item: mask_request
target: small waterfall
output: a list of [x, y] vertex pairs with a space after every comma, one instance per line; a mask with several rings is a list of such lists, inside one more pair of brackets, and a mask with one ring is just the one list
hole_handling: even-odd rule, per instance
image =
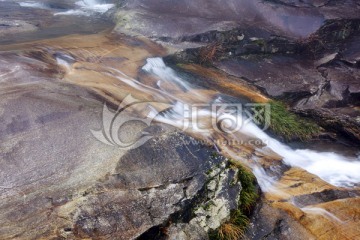
[[77, 2], [76, 3], [76, 4], [86, 11], [90, 11], [100, 13], [104, 13], [106, 12], [115, 6], [115, 4], [104, 3], [104, 2], [97, 0], [82, 0]]
[[[352, 187], [360, 182], [360, 159], [350, 158], [331, 152], [318, 152], [311, 150], [301, 150], [293, 149], [271, 137], [253, 123], [248, 123], [239, 130], [238, 134], [253, 137], [261, 140], [267, 143], [267, 147], [279, 155], [283, 157], [283, 162], [288, 165], [302, 168], [311, 173], [316, 175], [330, 184], [340, 187]], [[192, 89], [191, 85], [179, 77], [174, 70], [166, 66], [161, 58], [150, 58], [142, 69], [157, 76], [163, 82], [170, 82], [181, 91], [189, 91]], [[185, 117], [180, 112], [184, 110], [184, 106], [178, 102], [173, 110], [162, 116], [156, 120], [179, 126], [179, 121]], [[254, 172], [259, 179], [259, 183], [264, 191], [269, 190], [274, 180], [268, 176], [259, 166], [253, 166]], [[199, 113], [203, 119], [210, 117], [212, 113], [207, 111], [203, 111]], [[222, 98], [218, 98], [214, 101], [225, 103]], [[160, 89], [164, 91], [167, 89]], [[196, 102], [191, 102], [195, 104]]]
[[[195, 135], [209, 143], [213, 143], [216, 151], [221, 152], [249, 167], [255, 176], [262, 191], [271, 198], [281, 199], [307, 214], [315, 214], [320, 215], [334, 222], [341, 224], [341, 219], [321, 207], [311, 206], [301, 207], [292, 201], [292, 195], [286, 190], [290, 187], [279, 182], [279, 176], [264, 167], [260, 157], [255, 154], [245, 157], [239, 155], [239, 145], [250, 139], [260, 140], [261, 144], [250, 147], [260, 154], [275, 153], [283, 159], [278, 163], [301, 168], [317, 176], [332, 185], [340, 187], [352, 187], [360, 183], [360, 159], [350, 158], [331, 152], [321, 152], [305, 149], [293, 149], [271, 137], [262, 130], [253, 122], [248, 123], [235, 132], [227, 133], [215, 131], [211, 118], [216, 117], [221, 120], [223, 115], [227, 119], [232, 119], [224, 113], [220, 116], [212, 111], [211, 107], [199, 110], [196, 115], [197, 119], [196, 125], [192, 122], [191, 107], [200, 104], [210, 106], [214, 104], [233, 104], [233, 99], [228, 101], [226, 96], [217, 94], [204, 97], [205, 93], [195, 88], [172, 69], [165, 64], [161, 58], [149, 58], [141, 69], [149, 75], [151, 84], [147, 84], [132, 78], [114, 68], [105, 67], [104, 74], [119, 80], [123, 84], [129, 86], [135, 91], [150, 95], [155, 102], [164, 100], [170, 105], [159, 113], [155, 108], [150, 112], [151, 119], [174, 126], [185, 132]], [[235, 145], [229, 144], [222, 144], [222, 141], [235, 142]], [[238, 118], [244, 117], [239, 112]], [[210, 100], [204, 104], [204, 99]], [[224, 121], [225, 125], [230, 123]]]
[[65, 15], [89, 16], [95, 13], [102, 14], [106, 13], [109, 10], [115, 6], [115, 4], [110, 3], [106, 3], [100, 0], [82, 0], [75, 2], [75, 8], [73, 9], [69, 9], [65, 11], [59, 11], [58, 9], [54, 9], [48, 4], [38, 1], [27, 1], [19, 2], [20, 7], [31, 8], [42, 9], [55, 11], [54, 16]]
[[102, 14], [106, 13], [108, 11], [115, 6], [115, 4], [105, 3], [101, 1], [97, 0], [80, 0], [82, 1], [78, 1], [75, 3], [78, 8], [74, 9], [70, 9], [66, 11], [58, 12], [54, 13], [55, 16], [62, 15], [80, 15], [89, 16], [95, 13]]
[[325, 181], [335, 186], [342, 187], [353, 187], [355, 184], [360, 183], [360, 159], [350, 158], [331, 152], [318, 152], [311, 150], [304, 149], [304, 150], [295, 150], [284, 144], [269, 136], [254, 124], [249, 124], [242, 131], [242, 132], [264, 140], [265, 138], [269, 148], [278, 154], [283, 157], [283, 161], [288, 165], [302, 168], [311, 173], [315, 174]]
[[183, 91], [188, 91], [192, 89], [192, 88], [189, 84], [185, 83], [182, 79], [178, 77], [174, 70], [166, 66], [162, 58], [148, 58], [146, 65], [141, 69], [143, 70], [150, 73], [154, 74], [160, 78], [159, 82], [158, 80], [158, 85], [161, 89], [162, 81], [166, 81], [172, 83], [174, 87], [178, 87], [182, 88]]
[[311, 150], [303, 149], [305, 150], [293, 150], [275, 140], [272, 140], [272, 144], [269, 146], [279, 154], [284, 157], [284, 162], [289, 165], [299, 167], [304, 169], [309, 172], [318, 176], [325, 181], [335, 186], [342, 187], [353, 187], [360, 182], [360, 163], [359, 159], [345, 157], [341, 155], [331, 152], [318, 152]]
[[[132, 78], [116, 68], [105, 66], [101, 66], [95, 70], [111, 80], [111, 87], [126, 89], [126, 92], [138, 97], [145, 102], [158, 107], [151, 108], [145, 113], [141, 109], [135, 112], [145, 118], [174, 126], [185, 132], [199, 137], [199, 142], [206, 142], [214, 145], [214, 150], [242, 163], [250, 168], [257, 179], [259, 185], [268, 200], [277, 201], [290, 205], [298, 211], [300, 210], [306, 214], [318, 214], [338, 223], [342, 221], [324, 209], [316, 206], [298, 206], [292, 200], [292, 194], [288, 185], [279, 181], [283, 174], [266, 166], [263, 161], [268, 161], [263, 157], [268, 153], [277, 157], [273, 159], [281, 168], [285, 165], [299, 167], [317, 176], [332, 185], [342, 187], [352, 187], [360, 183], [360, 159], [350, 158], [331, 152], [320, 152], [309, 150], [293, 149], [271, 137], [262, 130], [253, 122], [248, 122], [235, 132], [227, 133], [215, 131], [212, 118], [221, 120], [225, 128], [231, 126], [231, 121], [223, 121], [223, 119], [235, 120], [234, 115], [223, 112], [220, 115], [212, 110], [211, 105], [234, 104], [234, 99], [214, 91], [210, 93], [206, 90], [197, 88], [177, 74], [175, 70], [167, 66], [161, 58], [148, 58], [142, 68], [142, 72], [139, 76], [139, 80]], [[66, 55], [59, 55], [57, 60], [60, 65], [66, 66], [71, 59]], [[197, 119], [195, 125], [192, 116], [192, 107], [198, 105], [204, 105], [208, 108], [203, 108], [196, 112]], [[258, 140], [262, 143], [249, 146], [239, 147], [243, 143], [248, 144], [248, 140]], [[235, 118], [243, 118], [241, 111]], [[168, 104], [163, 108], [159, 106], [164, 103]], [[249, 147], [249, 153], [243, 150]], [[242, 151], [246, 152], [244, 156], [240, 155]], [[234, 140], [235, 144], [226, 143]], [[121, 95], [119, 101], [124, 100]], [[278, 156], [283, 159], [278, 161]], [[116, 135], [115, 131], [112, 135]]]

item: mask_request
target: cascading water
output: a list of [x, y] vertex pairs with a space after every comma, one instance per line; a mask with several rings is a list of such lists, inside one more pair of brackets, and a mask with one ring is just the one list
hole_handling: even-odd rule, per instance
[[98, 0], [82, 0], [75, 3], [82, 8], [81, 9], [85, 11], [89, 11], [101, 13], [105, 13], [106, 12], [110, 9], [115, 6], [115, 4], [105, 3], [102, 2]]
[[[302, 168], [311, 173], [316, 175], [325, 181], [335, 186], [342, 187], [351, 187], [359, 183], [360, 183], [360, 159], [350, 158], [331, 152], [318, 152], [311, 150], [300, 150], [292, 149], [284, 144], [281, 143], [268, 135], [253, 123], [248, 123], [240, 129], [239, 133], [242, 134], [260, 139], [267, 143], [267, 147], [278, 154], [283, 158], [283, 162], [288, 165]], [[154, 74], [159, 77], [160, 81], [170, 81], [178, 86], [178, 90], [188, 91], [192, 88], [188, 83], [176, 75], [175, 71], [165, 65], [165, 64], [161, 58], [153, 58], [147, 60], [147, 64], [143, 68], [144, 71]], [[181, 114], [181, 104], [178, 102], [173, 112], [177, 114], [165, 115], [156, 119], [170, 124], [172, 123], [179, 126], [179, 118], [184, 118]], [[264, 171], [260, 170], [259, 166], [254, 166], [255, 171], [255, 175], [262, 179], [259, 183], [264, 191], [269, 190], [269, 183], [274, 181], [267, 176], [266, 177]], [[202, 111], [203, 116], [211, 116], [211, 112]], [[166, 89], [161, 90], [166, 91]]]
[[[137, 80], [114, 68], [106, 66], [100, 72], [105, 76], [116, 80], [116, 88], [126, 88], [131, 94], [145, 95], [143, 101], [151, 104], [166, 103], [168, 106], [159, 115], [155, 106], [150, 114], [137, 112], [142, 117], [148, 117], [159, 122], [171, 125], [202, 140], [213, 144], [215, 150], [249, 167], [256, 177], [257, 181], [267, 200], [276, 202], [284, 205], [273, 205], [276, 207], [287, 210], [291, 208], [290, 213], [300, 212], [310, 217], [314, 215], [324, 218], [339, 227], [343, 226], [342, 216], [338, 216], [322, 206], [301, 203], [291, 191], [292, 185], [282, 182], [283, 174], [276, 172], [276, 166], [267, 168], [263, 161], [267, 161], [258, 156], [266, 155], [273, 156], [282, 160], [268, 163], [267, 165], [278, 164], [287, 169], [302, 169], [309, 173], [310, 178], [317, 178], [313, 174], [324, 180], [319, 186], [302, 180], [302, 175], [294, 177], [300, 180], [294, 184], [309, 185], [310, 190], [304, 194], [321, 191], [324, 184], [329, 183], [328, 189], [333, 186], [349, 188], [356, 186], [360, 183], [360, 163], [359, 159], [347, 157], [331, 152], [321, 152], [305, 149], [293, 149], [271, 137], [262, 130], [253, 122], [249, 122], [241, 127], [237, 132], [223, 133], [213, 130], [212, 118], [223, 119], [209, 107], [213, 104], [225, 104], [234, 103], [234, 99], [216, 92], [209, 92], [191, 84], [181, 77], [171, 68], [167, 66], [161, 58], [148, 58], [142, 69], [147, 77]], [[240, 154], [243, 149], [242, 143], [247, 144], [248, 139], [253, 140], [259, 140], [262, 144], [250, 146], [253, 152], [245, 157]], [[191, 115], [192, 107], [197, 105], [208, 106], [197, 111], [195, 125]], [[221, 121], [226, 129], [232, 122]], [[63, 66], [70, 72], [74, 71], [71, 66]], [[224, 116], [224, 119], [233, 119], [234, 115]], [[234, 118], [243, 118], [242, 113]], [[227, 141], [236, 144], [221, 144]]]
[[[266, 147], [260, 147], [260, 151], [269, 150], [276, 153], [283, 158], [282, 162], [288, 166], [301, 168], [315, 175], [332, 185], [339, 187], [353, 187], [360, 183], [360, 159], [350, 158], [331, 152], [318, 152], [311, 150], [307, 150], [293, 149], [271, 137], [252, 122], [244, 126], [236, 133], [230, 135], [231, 139], [240, 142], [245, 135], [259, 139], [264, 143], [266, 143]], [[281, 196], [289, 204], [291, 204], [294, 208], [310, 215], [318, 215], [324, 217], [337, 226], [343, 226], [343, 221], [333, 214], [324, 208], [311, 206], [303, 207], [299, 206], [293, 199], [292, 195], [281, 189], [288, 186], [279, 185], [277, 179], [269, 175], [261, 164], [257, 162], [256, 155], [248, 160], [238, 156], [237, 152], [233, 150], [232, 146], [223, 146], [221, 150], [214, 144], [217, 151], [221, 151], [227, 155], [235, 159], [240, 161], [251, 168], [262, 191], [272, 194], [274, 196]], [[170, 81], [176, 86], [178, 90], [186, 91], [190, 91], [191, 85], [179, 77], [171, 68], [167, 67], [161, 58], [153, 58], [147, 60], [147, 64], [143, 67], [143, 70], [155, 75], [160, 79], [159, 82], [166, 81]], [[185, 109], [183, 102], [177, 101], [172, 110], [166, 114], [156, 117], [157, 121], [169, 124], [180, 128], [184, 126], [184, 122], [187, 117], [186, 112], [190, 109]], [[199, 131], [195, 128], [191, 128], [190, 132], [200, 135], [210, 141], [214, 141], [214, 136], [212, 133]], [[209, 118], [213, 117], [214, 113], [205, 110], [201, 112], [200, 122], [202, 120], [206, 123]], [[212, 103], [226, 103], [222, 97], [217, 97]], [[161, 87], [161, 91], [167, 91]], [[192, 103], [196, 104], [192, 98]], [[158, 84], [159, 88], [162, 85]]]
[[21, 2], [18, 4], [22, 7], [32, 8], [45, 9], [49, 9], [49, 8], [46, 4], [39, 2], [28, 1], [24, 2]]
[[[203, 165], [216, 162], [218, 153], [228, 158], [226, 171], [234, 170], [239, 163], [253, 172], [262, 191], [261, 204], [257, 204], [250, 226], [262, 231], [269, 237], [278, 231], [292, 237], [303, 230], [321, 239], [354, 239], [360, 234], [357, 230], [360, 195], [360, 160], [351, 149], [347, 156], [316, 146], [303, 149], [291, 147], [273, 138], [251, 120], [246, 109], [247, 99], [264, 104], [268, 99], [245, 81], [215, 69], [188, 63], [180, 67], [193, 74], [181, 73], [166, 65], [162, 59], [152, 56], [163, 56], [173, 51], [148, 39], [115, 34], [105, 30], [114, 28], [113, 15], [124, 15], [113, 32], [132, 31], [137, 32], [136, 26], [130, 25], [137, 22], [151, 33], [175, 37], [188, 32], [187, 23], [181, 20], [189, 16], [198, 23], [192, 31], [206, 32], [215, 27], [232, 28], [232, 20], [249, 29], [250, 35], [245, 32], [231, 40], [241, 44], [258, 43], [256, 33], [253, 37], [251, 28], [260, 26], [265, 32], [274, 28], [277, 35], [306, 37], [323, 24], [323, 13], [313, 13], [288, 6], [249, 0], [209, 1], [183, 1], [191, 13], [179, 12], [184, 4], [176, 1], [128, 1], [116, 9], [114, 0], [0, 0], [1, 39], [3, 52], [0, 61], [0, 81], [4, 97], [2, 115], [4, 119], [2, 153], [4, 157], [1, 187], [3, 201], [1, 218], [5, 225], [0, 230], [1, 240], [17, 236], [26, 238], [51, 237], [38, 231], [70, 237], [81, 232], [82, 212], [89, 211], [83, 228], [85, 233], [92, 231], [99, 237], [114, 230], [122, 237], [123, 229], [136, 230], [136, 235], [155, 222], [150, 213], [135, 223], [131, 220], [138, 217], [127, 213], [138, 198], [148, 210], [154, 205], [153, 198], [161, 201], [169, 189], [162, 189], [169, 183], [180, 186], [179, 204], [172, 204], [172, 191], [166, 202], [178, 209], [190, 200], [189, 190], [206, 186], [201, 184], [193, 185], [205, 173]], [[192, 146], [198, 143], [207, 154], [199, 157], [199, 175], [186, 174], [181, 163], [173, 167], [173, 158], [163, 157], [169, 168], [153, 160], [150, 150], [163, 151], [163, 145], [155, 141], [169, 132], [177, 127], [182, 134], [174, 134], [176, 142], [181, 139], [177, 135], [185, 136], [184, 143], [190, 153], [196, 155]], [[159, 171], [171, 175], [174, 170], [182, 176], [175, 178], [143, 179], [148, 173], [152, 177], [154, 162]], [[218, 112], [212, 107], [232, 104], [244, 106], [240, 112]], [[136, 161], [139, 165], [135, 167], [127, 163], [138, 150], [146, 161]], [[97, 205], [104, 197], [110, 201], [108, 207], [117, 211], [104, 212], [104, 205]], [[152, 6], [159, 13], [160, 19], [145, 14]], [[120, 216], [132, 223], [117, 220], [114, 226], [111, 218]], [[241, 128], [229, 132], [234, 122], [240, 122]], [[333, 5], [320, 6], [318, 11], [328, 11]], [[173, 20], [162, 26], [161, 21], [169, 17]], [[100, 224], [91, 225], [94, 220], [104, 217]], [[150, 140], [150, 145], [131, 151]], [[214, 2], [203, 9], [198, 7], [207, 2]], [[141, 13], [141, 18], [131, 18], [133, 13]], [[177, 222], [170, 227], [180, 227], [183, 223]], [[101, 112], [103, 100], [108, 107]], [[161, 124], [148, 127], [154, 120]], [[242, 181], [242, 190], [246, 189], [246, 181]], [[140, 215], [144, 212], [141, 207], [136, 209]], [[123, 124], [131, 121], [139, 121], [135, 124]], [[157, 25], [146, 24], [153, 20]], [[325, 65], [332, 72], [332, 65]], [[149, 163], [150, 172], [144, 166]], [[191, 186], [185, 192], [183, 186]], [[331, 144], [323, 141], [327, 148]], [[194, 175], [190, 182], [185, 180]], [[94, 209], [87, 206], [94, 203]]]
[[106, 3], [102, 1], [98, 0], [81, 0], [75, 2], [75, 8], [73, 9], [69, 9], [65, 11], [59, 11], [59, 9], [52, 9], [51, 4], [47, 4], [47, 2], [45, 1], [27, 1], [19, 2], [20, 7], [42, 9], [53, 10], [55, 11], [54, 15], [56, 16], [61, 15], [82, 15], [89, 16], [94, 13], [104, 14], [106, 12], [115, 6], [115, 4], [110, 3]]

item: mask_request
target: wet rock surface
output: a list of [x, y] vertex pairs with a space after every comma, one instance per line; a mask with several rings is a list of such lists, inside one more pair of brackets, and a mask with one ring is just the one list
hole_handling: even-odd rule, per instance
[[[75, 213], [74, 236], [82, 238], [92, 238], [101, 237], [125, 239], [131, 239], [140, 235], [152, 227], [164, 224], [169, 221], [173, 222], [178, 219], [171, 219], [171, 215], [188, 208], [191, 202], [204, 187], [207, 180], [206, 172], [218, 163], [224, 160], [220, 158], [216, 159], [211, 158], [212, 149], [207, 146], [190, 143], [195, 139], [192, 139], [182, 134], [168, 132], [149, 141], [139, 148], [128, 152], [121, 157], [114, 172], [103, 183], [98, 183], [95, 189], [90, 191], [91, 193]], [[230, 196], [224, 196], [231, 201]]]
[[305, 239], [316, 239], [316, 237], [306, 230], [300, 224], [296, 222], [285, 212], [281, 210], [272, 208], [269, 203], [268, 204], [265, 199], [263, 202], [259, 203], [254, 211], [252, 219], [246, 235], [250, 239], [257, 239], [276, 240], [280, 239], [289, 240], [296, 239], [300, 240]]
[[213, 30], [221, 31], [240, 26], [244, 30], [248, 29], [254, 32], [267, 32], [276, 35], [286, 36], [294, 38], [305, 37], [314, 32], [322, 25], [324, 20], [343, 18], [349, 19], [359, 17], [359, 6], [355, 0], [350, 0], [345, 2], [333, 1], [321, 1], [316, 0], [310, 1], [261, 1], [239, 0], [232, 0], [225, 3], [214, 0], [208, 1], [189, 1], [185, 0], [160, 2], [151, 0], [143, 0], [129, 1], [123, 0], [117, 15], [118, 26], [117, 31], [132, 33], [138, 33], [153, 37], [168, 39], [175, 39], [200, 33], [204, 33]]
[[[165, 50], [153, 42], [116, 35], [108, 37], [99, 34], [85, 37], [80, 35], [20, 46], [0, 46], [7, 51], [0, 53], [0, 121], [0, 165], [1, 171], [0, 239], [132, 239], [152, 239], [159, 237], [174, 239], [208, 239], [206, 231], [215, 228], [228, 219], [230, 210], [238, 207], [238, 199], [242, 186], [236, 180], [236, 169], [228, 168], [224, 157], [214, 157], [215, 148], [211, 145], [199, 144], [191, 137], [163, 124], [144, 129], [143, 125], [131, 125], [129, 135], [136, 135], [139, 128], [156, 136], [137, 149], [126, 150], [104, 144], [94, 138], [90, 130], [100, 129], [104, 98], [115, 106], [131, 91], [135, 96], [148, 101], [159, 97], [141, 85], [132, 85], [135, 81], [126, 75], [136, 78], [147, 57], [166, 55]], [[117, 32], [140, 34], [171, 42], [190, 42], [203, 45], [210, 44], [205, 50], [215, 51], [214, 57], [205, 55], [207, 62], [199, 58], [204, 49], [189, 49], [169, 58], [172, 62], [188, 62], [200, 64], [183, 66], [187, 71], [200, 73], [202, 86], [261, 102], [269, 101], [266, 96], [288, 102], [295, 112], [314, 119], [327, 130], [332, 130], [359, 142], [359, 71], [359, 4], [355, 1], [289, 1], [285, 0], [259, 1], [168, 1], [137, 0], [121, 2], [117, 17]], [[268, 196], [255, 209], [247, 236], [251, 239], [355, 239], [359, 236], [359, 191], [336, 188], [303, 169], [285, 166], [279, 156], [257, 154], [265, 171], [280, 181], [277, 188], [281, 193]], [[46, 1], [50, 9], [20, 10], [10, 17], [6, 12], [16, 6], [2, 0], [0, 11], [0, 34], [5, 42], [13, 39], [13, 34], [30, 32], [29, 39], [34, 39], [33, 32], [48, 28], [43, 37], [56, 36], [48, 33], [58, 26], [57, 20], [72, 23], [75, 18], [60, 16], [56, 21], [52, 11], [65, 10], [73, 7], [71, 2], [58, 3]], [[240, 146], [236, 154], [245, 159], [251, 157], [253, 149]], [[93, 31], [104, 28], [93, 28], [86, 17], [71, 27], [76, 33], [84, 22]], [[156, 81], [142, 72], [141, 82], [156, 87]], [[204, 68], [212, 61], [214, 67], [222, 70]], [[36, 19], [37, 13], [45, 19]], [[69, 34], [69, 27], [62, 30]]]
[[[75, 0], [57, 1], [50, 0], [36, 1], [0, 1], [0, 44], [8, 43], [23, 42], [49, 38], [78, 33], [94, 33], [105, 30], [112, 27], [113, 24], [109, 17], [110, 13], [108, 15], [95, 14], [84, 12], [79, 12], [79, 6], [77, 5]], [[70, 14], [66, 14], [67, 10]]]
[[247, 79], [264, 91], [268, 95], [274, 98], [291, 100], [295, 102], [315, 94], [320, 86], [325, 84], [325, 80], [321, 74], [316, 69], [310, 61], [303, 60], [299, 58], [295, 58], [284, 56], [276, 56], [268, 58], [264, 58], [255, 56], [251, 56], [247, 59], [240, 59], [236, 61], [230, 60], [219, 63], [218, 68], [219, 68], [233, 75]]
[[[265, 193], [266, 199], [259, 206], [258, 215], [254, 215], [254, 225], [251, 225], [250, 229], [255, 228], [255, 232], [250, 230], [251, 234], [260, 233], [260, 236], [267, 236], [271, 239], [286, 239], [297, 238], [301, 235], [300, 239], [352, 239], [360, 234], [358, 227], [359, 219], [356, 217], [359, 211], [358, 205], [359, 199], [359, 189], [356, 188], [352, 190], [344, 188], [336, 188], [304, 170], [299, 168], [293, 168], [284, 173], [277, 185], [279, 186], [279, 192]], [[264, 224], [263, 219], [269, 219]], [[294, 223], [292, 219], [296, 220]]]
[[[98, 127], [102, 105], [92, 95], [81, 89], [77, 89], [61, 83], [49, 83], [47, 78], [42, 80], [39, 86], [39, 76], [32, 87], [37, 90], [31, 89], [31, 82], [25, 83], [27, 87], [20, 86], [6, 91], [2, 88], [1, 108], [2, 112], [1, 118], [3, 123], [1, 131], [1, 161], [2, 165], [1, 186], [2, 196], [6, 196], [1, 205], [1, 220], [4, 225], [0, 230], [1, 238], [6, 239], [14, 237], [26, 239], [55, 234], [66, 236], [73, 233], [75, 237], [102, 237], [128, 239], [138, 235], [155, 225], [163, 223], [173, 213], [180, 210], [183, 201], [193, 198], [206, 182], [206, 172], [214, 164], [223, 159], [214, 160], [210, 156], [213, 150], [207, 146], [192, 144], [195, 140], [175, 132], [161, 135], [138, 149], [126, 153], [117, 147], [110, 147], [96, 140], [89, 131]], [[47, 92], [45, 87], [50, 87], [52, 92]], [[63, 230], [54, 231], [62, 226]]]
[[[169, 126], [162, 124], [146, 128], [142, 123], [134, 123], [127, 134], [132, 137], [142, 131], [153, 134], [153, 138], [140, 147], [132, 150], [125, 150], [115, 146], [110, 146], [98, 140], [92, 135], [91, 130], [98, 130], [102, 123], [103, 98], [87, 88], [64, 81], [68, 67], [63, 61], [75, 60], [69, 55], [52, 50], [34, 49], [22, 52], [16, 51], [1, 52], [0, 57], [2, 75], [0, 93], [0, 119], [3, 124], [0, 128], [0, 165], [3, 170], [0, 175], [2, 183], [0, 187], [2, 199], [0, 206], [0, 219], [3, 224], [0, 230], [0, 239], [34, 239], [43, 238], [82, 239], [86, 238], [119, 239], [132, 239], [146, 233], [150, 229], [159, 229], [170, 222], [176, 222], [171, 231], [174, 235], [194, 229], [202, 229], [202, 234], [206, 237], [207, 224], [188, 224], [192, 217], [192, 210], [211, 200], [218, 201], [218, 208], [223, 210], [221, 217], [202, 212], [201, 216], [217, 226], [228, 217], [229, 211], [236, 208], [241, 186], [236, 183], [235, 172], [227, 168], [225, 157], [214, 157], [215, 148], [201, 143]], [[135, 57], [141, 58], [149, 54], [144, 51]], [[72, 49], [73, 56], [83, 56]], [[208, 180], [212, 180], [212, 187], [207, 187]], [[214, 171], [214, 175], [208, 176], [209, 170]], [[62, 39], [61, 43], [66, 46], [67, 42]], [[90, 54], [89, 61], [95, 56]], [[129, 73], [137, 71], [128, 69]], [[202, 193], [208, 188], [207, 194]]]
[[287, 38], [283, 38], [244, 31], [238, 29], [225, 32], [211, 32], [192, 36], [187, 40], [209, 44], [205, 47], [194, 49], [188, 49], [169, 57], [169, 62], [185, 62], [212, 65], [232, 76], [237, 77], [250, 83], [271, 98], [283, 101], [290, 105], [294, 111], [304, 116], [312, 118], [321, 126], [331, 132], [337, 132], [341, 136], [346, 136], [355, 141], [354, 143], [359, 144], [359, 121], [360, 113], [358, 109], [359, 103], [359, 81], [358, 44], [355, 43], [359, 37], [360, 31], [360, 22], [357, 18], [349, 20], [329, 20], [315, 33], [308, 38], [300, 41]]
[[1, 138], [1, 187], [1, 223], [0, 238], [5, 239], [21, 238], [30, 239], [48, 234], [53, 229], [50, 225], [58, 223], [52, 208], [69, 200], [72, 195], [81, 195], [82, 190], [89, 184], [94, 184], [96, 180], [95, 176], [99, 177], [104, 175], [110, 170], [112, 161], [119, 158], [123, 152], [119, 149], [105, 146], [92, 137], [89, 129], [97, 128], [102, 104], [88, 91], [60, 82], [57, 77], [61, 70], [56, 71], [53, 65], [14, 54], [1, 54], [3, 76], [1, 90], [1, 120], [2, 124], [0, 128]]
[[117, 16], [118, 24], [117, 30], [126, 32], [139, 33], [149, 36], [160, 37], [175, 39], [180, 37], [192, 35], [196, 33], [203, 33], [212, 30], [227, 30], [239, 26], [251, 28], [256, 27], [259, 29], [286, 34], [293, 37], [304, 36], [314, 31], [321, 25], [323, 18], [317, 9], [302, 8], [301, 10], [285, 6], [280, 9], [272, 5], [265, 2], [244, 0], [245, 1], [232, 0], [225, 3], [213, 0], [209, 1], [169, 1], [160, 3], [156, 1], [148, 0], [138, 0], [136, 1], [122, 1], [122, 7], [118, 12]]

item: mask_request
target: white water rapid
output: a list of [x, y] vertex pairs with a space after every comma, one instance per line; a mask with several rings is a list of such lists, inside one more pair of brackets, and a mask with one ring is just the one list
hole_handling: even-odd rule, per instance
[[[302, 168], [311, 173], [316, 175], [330, 184], [340, 187], [352, 187], [356, 184], [360, 183], [360, 159], [346, 157], [333, 152], [320, 152], [304, 149], [293, 149], [271, 137], [253, 123], [248, 123], [242, 127], [234, 137], [238, 134], [242, 134], [260, 139], [274, 152], [283, 157], [283, 162], [288, 165]], [[177, 88], [185, 92], [192, 89], [191, 85], [178, 76], [175, 71], [165, 65], [161, 58], [152, 58], [147, 60], [146, 64], [143, 68], [144, 71], [154, 74], [159, 77], [158, 87], [165, 82], [171, 82], [172, 86]], [[157, 120], [166, 123], [179, 127], [181, 126], [181, 121], [186, 117], [183, 115], [184, 109], [184, 104], [178, 101], [174, 106], [173, 111], [157, 118]], [[273, 183], [273, 179], [266, 175], [265, 171], [261, 170], [261, 166], [253, 166], [254, 174], [258, 177], [259, 183], [263, 191], [268, 191]], [[213, 113], [203, 110], [200, 114], [203, 116], [211, 116]], [[191, 102], [195, 104], [197, 102]], [[165, 89], [160, 90], [165, 91]]]
[[109, 3], [105, 3], [104, 1], [98, 0], [81, 0], [75, 2], [74, 7], [73, 9], [62, 10], [56, 9], [52, 9], [51, 5], [47, 4], [47, 2], [45, 1], [23, 1], [19, 2], [20, 7], [42, 9], [53, 10], [55, 16], [62, 15], [72, 15], [85, 16], [89, 16], [93, 14], [103, 14], [115, 6], [115, 4]]

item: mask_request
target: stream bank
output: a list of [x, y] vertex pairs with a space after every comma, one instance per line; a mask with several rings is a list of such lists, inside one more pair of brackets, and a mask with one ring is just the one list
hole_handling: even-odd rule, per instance
[[[356, 17], [358, 5], [352, 0], [341, 6], [333, 1], [312, 1], [308, 3], [280, 1], [231, 1], [220, 6], [214, 1], [177, 1], [163, 6], [156, 1], [137, 0], [129, 2], [122, 1], [118, 16], [125, 13], [138, 18], [127, 18], [117, 26], [116, 31], [93, 34], [76, 34], [20, 44], [1, 45], [1, 120], [1, 170], [1, 217], [0, 239], [114, 239], [155, 238], [159, 232], [168, 237], [187, 239], [206, 239], [208, 230], [229, 222], [230, 210], [235, 210], [246, 182], [239, 183], [235, 178], [237, 169], [229, 167], [228, 160], [252, 169], [263, 192], [260, 202], [255, 207], [246, 237], [253, 239], [354, 239], [358, 236], [359, 192], [356, 182], [356, 151], [350, 151], [346, 157], [307, 149], [288, 148], [252, 125], [234, 135], [211, 133], [212, 141], [207, 140], [208, 135], [178, 129], [178, 109], [183, 103], [194, 104], [223, 103], [253, 101], [265, 103], [280, 94], [279, 98], [295, 106], [304, 99], [308, 100], [306, 104], [319, 104], [315, 97], [318, 89], [324, 89], [322, 108], [336, 111], [329, 105], [345, 104], [352, 115], [357, 108], [346, 104], [355, 103], [357, 98], [356, 81], [343, 83], [340, 78], [330, 81], [331, 89], [340, 88], [339, 93], [320, 86], [325, 80], [319, 69], [348, 71], [351, 76], [357, 71], [358, 63], [356, 37], [357, 21], [349, 20], [332, 23], [341, 27], [330, 31], [346, 40], [329, 42], [330, 49], [335, 49], [342, 54], [335, 56], [315, 44], [299, 43], [299, 39], [308, 37], [327, 21], [322, 29], [327, 28], [332, 18], [345, 16], [351, 12]], [[152, 107], [161, 112], [158, 123], [150, 127], [138, 122], [125, 126], [125, 137], [136, 137], [143, 132], [152, 134], [153, 138], [137, 149], [123, 149], [113, 143], [117, 138], [107, 136], [105, 143], [93, 136], [94, 132], [106, 133], [109, 129], [104, 126], [104, 101], [112, 114], [129, 94], [141, 102], [156, 102]], [[199, 49], [192, 49], [170, 56], [172, 51], [190, 47], [209, 45], [229, 49], [221, 52], [210, 62], [197, 61]], [[269, 138], [274, 149], [263, 144], [217, 145], [217, 142], [245, 141]], [[305, 46], [316, 46], [317, 54], [301, 53], [298, 49]], [[146, 28], [142, 37], [133, 25], [140, 23]], [[339, 162], [345, 163], [333, 172], [328, 167]], [[234, 7], [245, 15], [240, 20], [236, 11], [226, 14]], [[189, 21], [200, 24], [187, 33]], [[305, 160], [315, 164], [313, 169], [305, 165], [299, 166]], [[165, 62], [174, 64], [175, 72], [158, 57], [165, 57]], [[124, 30], [137, 33], [137, 37], [123, 35]], [[229, 30], [243, 25], [247, 26], [248, 33], [241, 29]], [[135, 116], [130, 112], [122, 116], [127, 119]], [[294, 75], [292, 84], [282, 84]], [[268, 83], [264, 74], [276, 80]], [[271, 24], [265, 22], [268, 13]], [[289, 71], [282, 67], [290, 63]], [[352, 164], [342, 160], [354, 159]], [[345, 181], [347, 170], [351, 177]], [[283, 11], [285, 15], [279, 18], [278, 13]], [[271, 36], [274, 32], [284, 37]], [[235, 47], [238, 51], [237, 56], [233, 56]], [[329, 151], [329, 146], [325, 144], [324, 151]], [[331, 177], [340, 177], [340, 183]], [[153, 27], [161, 22], [160, 29]], [[341, 93], [346, 89], [343, 100]], [[260, 65], [264, 72], [257, 70]], [[253, 22], [263, 27], [254, 26]]]

